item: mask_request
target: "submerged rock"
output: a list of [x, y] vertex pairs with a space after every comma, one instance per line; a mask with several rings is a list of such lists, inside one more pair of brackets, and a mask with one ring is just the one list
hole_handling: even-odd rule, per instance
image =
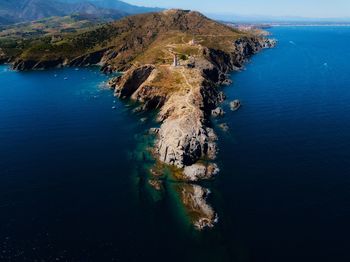
[[227, 123], [222, 123], [218, 125], [220, 126], [219, 127], [222, 131], [227, 132], [229, 129], [229, 125], [228, 127]]
[[148, 181], [149, 185], [153, 187], [155, 190], [160, 191], [163, 189], [163, 185], [162, 181], [155, 179], [149, 179]]
[[241, 106], [241, 102], [237, 99], [231, 102], [230, 103], [230, 109], [233, 111], [237, 111]]

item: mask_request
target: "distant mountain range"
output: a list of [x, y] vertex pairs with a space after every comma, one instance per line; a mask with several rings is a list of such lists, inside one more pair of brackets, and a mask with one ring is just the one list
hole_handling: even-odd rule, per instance
[[350, 18], [316, 18], [308, 17], [286, 16], [279, 16], [257, 15], [244, 15], [230, 14], [226, 14], [206, 13], [207, 16], [213, 19], [218, 20], [230, 22], [234, 22], [239, 23], [239, 22], [246, 23], [350, 23]]
[[113, 0], [15, 0], [0, 0], [0, 25], [12, 24], [14, 23], [31, 21], [48, 17], [57, 16], [64, 16], [74, 14], [87, 14], [99, 17], [106, 17], [116, 19], [120, 18], [129, 14], [133, 14], [157, 11], [161, 10], [157, 8], [149, 8], [136, 6], [125, 3], [121, 1]]
[[120, 10], [130, 14], [136, 14], [154, 12], [158, 12], [163, 10], [165, 9], [153, 7], [155, 8], [148, 7], [138, 6], [137, 6], [126, 3], [122, 1], [116, 0], [57, 0], [59, 1], [67, 3], [84, 3], [88, 2], [98, 7], [109, 9]]

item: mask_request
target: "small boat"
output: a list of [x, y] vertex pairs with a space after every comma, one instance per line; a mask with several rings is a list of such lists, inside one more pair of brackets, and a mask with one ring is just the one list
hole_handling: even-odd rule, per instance
[[64, 80], [68, 80], [68, 77], [65, 77]]
[[241, 103], [240, 101], [236, 99], [237, 100], [235, 100], [230, 103], [230, 107], [232, 111], [236, 111], [237, 110], [241, 107]]
[[116, 106], [113, 106], [112, 109], [116, 109]]

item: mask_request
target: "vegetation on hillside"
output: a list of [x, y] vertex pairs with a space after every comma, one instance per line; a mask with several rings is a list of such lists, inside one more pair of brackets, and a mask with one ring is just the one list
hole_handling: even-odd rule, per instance
[[16, 24], [9, 26], [4, 26], [0, 27], [0, 49], [9, 57], [15, 57], [25, 59], [41, 59], [39, 60], [53, 59], [57, 57], [65, 57], [70, 58], [82, 54], [90, 49], [93, 50], [106, 46], [108, 41], [116, 35], [110, 24], [106, 23], [104, 19], [99, 20], [93, 17], [94, 21], [90, 16], [77, 14], [71, 16], [46, 18], [30, 22]]
[[[91, 27], [88, 22], [71, 17], [41, 20], [29, 25], [23, 24], [23, 31], [29, 32], [28, 25], [32, 34], [23, 38], [15, 35], [21, 35], [21, 26], [17, 29], [10, 28], [1, 33], [8, 36], [0, 38], [0, 48], [9, 56], [14, 55], [20, 59], [27, 59], [43, 61], [60, 58], [69, 60], [81, 55], [92, 53], [100, 50], [107, 49], [113, 50], [117, 55], [109, 59], [109, 63], [119, 69], [123, 69], [134, 63], [150, 63], [154, 64], [171, 63], [174, 53], [178, 54], [183, 61], [202, 52], [198, 46], [229, 51], [233, 48], [232, 41], [247, 34], [209, 19], [197, 12], [174, 10], [168, 10], [160, 13], [152, 13], [126, 17], [118, 21]], [[194, 39], [195, 45], [187, 44]]]

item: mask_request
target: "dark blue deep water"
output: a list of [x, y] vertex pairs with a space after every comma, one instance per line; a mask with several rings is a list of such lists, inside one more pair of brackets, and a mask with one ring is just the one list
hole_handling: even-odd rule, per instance
[[151, 117], [142, 122], [143, 115], [133, 113], [130, 105], [114, 98], [111, 91], [105, 88], [103, 82], [108, 80], [95, 69], [69, 69], [22, 73], [9, 71], [6, 66], [0, 67], [0, 261], [222, 261], [271, 262], [350, 261], [350, 88], [350, 27], [281, 27], [270, 29], [279, 42], [277, 47], [256, 55], [243, 71], [232, 75], [233, 85], [224, 89], [229, 101], [238, 98], [244, 104], [239, 111], [231, 112], [225, 102], [226, 116], [214, 123], [227, 123], [231, 129], [226, 133], [217, 128], [220, 139], [220, 152], [218, 161], [222, 171], [215, 181], [205, 184], [212, 192], [209, 202], [219, 214], [219, 223], [214, 230], [197, 233], [187, 222], [175, 194], [170, 188], [161, 196], [148, 191], [142, 178], [146, 157], [140, 153], [153, 141], [144, 133], [153, 123]]

